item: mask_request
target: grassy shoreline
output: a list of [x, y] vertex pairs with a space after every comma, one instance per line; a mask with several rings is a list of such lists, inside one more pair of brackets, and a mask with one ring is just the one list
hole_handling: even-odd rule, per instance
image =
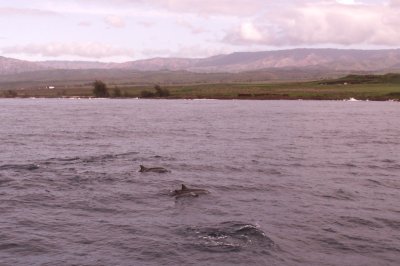
[[[305, 82], [271, 83], [244, 83], [177, 85], [161, 86], [169, 91], [169, 97], [154, 97], [152, 98], [173, 99], [233, 99], [256, 100], [343, 100], [352, 98], [360, 100], [381, 101], [400, 101], [400, 74], [388, 74], [384, 75], [375, 75], [357, 76], [353, 75], [338, 79], [332, 80]], [[32, 97], [39, 98], [67, 98], [72, 97], [89, 98], [94, 97], [93, 92], [93, 87], [89, 86], [74, 87], [63, 89], [56, 88], [52, 89], [29, 89], [7, 90], [0, 90], [0, 97], [7, 98], [28, 98]], [[134, 86], [125, 85], [108, 88], [111, 98], [141, 98], [141, 93], [145, 90], [152, 90], [154, 86]]]

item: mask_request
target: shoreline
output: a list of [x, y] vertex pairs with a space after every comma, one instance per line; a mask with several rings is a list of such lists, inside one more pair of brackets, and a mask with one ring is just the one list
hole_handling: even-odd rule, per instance
[[267, 98], [269, 99], [261, 98], [180, 98], [175, 97], [155, 98], [151, 98], [129, 97], [106, 97], [108, 98], [98, 97], [75, 96], [67, 97], [52, 97], [32, 96], [27, 97], [0, 97], [0, 99], [32, 99], [30, 100], [39, 99], [46, 99], [69, 100], [216, 100], [227, 101], [231, 100], [246, 101], [333, 101], [356, 102], [400, 102], [400, 99], [359, 99], [351, 97], [344, 99], [324, 99], [304, 98], [300, 98], [296, 99], [292, 98], [288, 99], [289, 98]]
[[4, 89], [0, 89], [0, 98], [88, 98], [103, 97], [115, 99], [130, 99], [134, 98], [149, 99], [199, 99], [242, 100], [334, 100], [339, 101], [348, 100], [373, 101], [400, 101], [400, 74], [387, 74], [385, 75], [376, 75], [356, 76], [352, 75], [337, 79], [302, 82], [270, 83], [263, 82], [259, 83], [225, 83], [189, 84], [185, 85], [169, 84], [138, 86], [131, 84], [114, 84], [108, 85], [103, 82], [104, 88], [103, 94], [96, 93], [92, 84], [87, 84], [67, 86], [67, 85], [55, 87], [51, 89], [43, 87]]

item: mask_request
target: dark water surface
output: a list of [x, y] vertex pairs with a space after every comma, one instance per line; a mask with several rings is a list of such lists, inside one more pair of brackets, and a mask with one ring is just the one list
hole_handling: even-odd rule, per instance
[[[400, 104], [387, 102], [286, 101], [137, 100], [1, 99], [0, 107], [0, 265], [383, 265], [400, 265]], [[176, 199], [170, 196], [170, 191], [179, 188], [182, 183], [192, 187], [210, 190], [210, 194]], [[164, 174], [138, 172], [140, 164], [165, 167], [172, 172]]]

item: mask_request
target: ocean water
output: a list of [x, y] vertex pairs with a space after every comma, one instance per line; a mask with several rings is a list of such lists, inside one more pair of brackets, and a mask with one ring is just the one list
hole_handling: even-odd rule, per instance
[[[390, 102], [288, 101], [149, 100], [65, 99], [0, 99], [0, 265], [293, 265], [400, 265], [400, 103]], [[192, 188], [207, 189], [210, 193], [196, 197], [175, 198], [170, 194], [182, 184]], [[140, 165], [166, 167], [171, 172], [163, 174], [138, 172]]]

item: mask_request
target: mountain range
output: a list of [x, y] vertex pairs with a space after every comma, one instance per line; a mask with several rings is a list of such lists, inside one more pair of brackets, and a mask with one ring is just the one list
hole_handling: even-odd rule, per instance
[[[194, 82], [215, 82], [212, 77], [218, 76], [217, 80], [223, 79], [224, 75], [228, 77], [228, 81], [232, 81], [232, 77], [244, 76], [245, 81], [249, 81], [248, 75], [252, 76], [251, 81], [307, 79], [312, 78], [334, 77], [342, 74], [355, 73], [375, 73], [396, 72], [400, 71], [400, 49], [371, 50], [317, 49], [293, 49], [288, 50], [253, 52], [238, 52], [197, 59], [189, 58], [157, 58], [117, 63], [112, 63], [81, 61], [41, 61], [35, 62], [13, 59], [0, 56], [0, 84], [25, 80], [42, 79], [60, 81], [64, 79], [69, 80], [89, 81], [94, 78], [115, 80], [122, 79], [126, 80], [135, 73], [139, 76], [144, 76], [143, 72], [162, 72], [166, 78], [168, 73], [183, 75], [189, 75], [196, 77]], [[173, 77], [169, 76], [169, 82], [173, 83]]]

